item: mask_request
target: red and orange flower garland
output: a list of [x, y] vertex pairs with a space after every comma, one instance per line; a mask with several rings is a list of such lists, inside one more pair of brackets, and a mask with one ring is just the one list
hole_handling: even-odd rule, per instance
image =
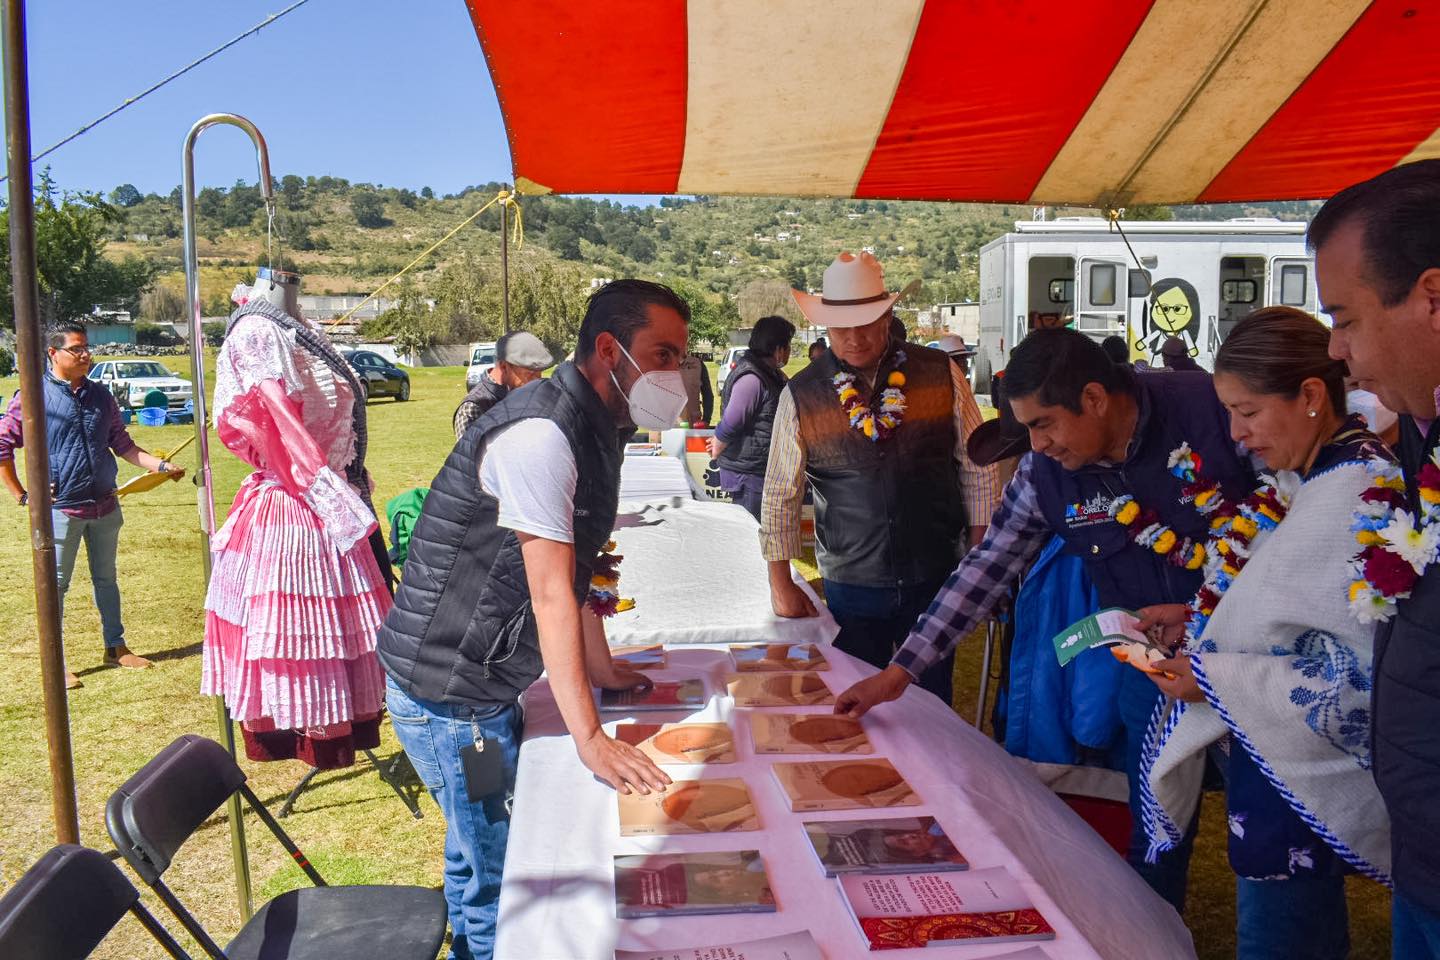
[[613, 540], [607, 542], [596, 559], [591, 572], [590, 587], [586, 600], [587, 607], [599, 617], [606, 618], [633, 608], [635, 604], [633, 599], [620, 597], [618, 593], [619, 565], [624, 555], [613, 554], [616, 545]]

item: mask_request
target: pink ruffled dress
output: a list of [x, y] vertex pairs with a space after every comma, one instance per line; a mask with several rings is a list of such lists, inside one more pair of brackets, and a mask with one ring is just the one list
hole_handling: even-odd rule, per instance
[[393, 602], [366, 538], [377, 522], [371, 509], [343, 475], [355, 454], [352, 389], [320, 360], [295, 342], [294, 334], [264, 316], [246, 316], [235, 323], [217, 358], [214, 416], [218, 437], [231, 452], [257, 469], [240, 486], [226, 521], [212, 539], [213, 567], [207, 598], [202, 693], [223, 696], [232, 716], [242, 724], [248, 756], [258, 760], [298, 758], [324, 768], [350, 765], [356, 749], [376, 746], [384, 688], [383, 673], [376, 655], [376, 634]]

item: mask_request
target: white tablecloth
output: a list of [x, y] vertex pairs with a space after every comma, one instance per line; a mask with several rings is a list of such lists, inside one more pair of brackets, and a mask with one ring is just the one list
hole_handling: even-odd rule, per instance
[[694, 496], [694, 487], [683, 459], [671, 456], [631, 455], [623, 458], [621, 470], [620, 500], [625, 501], [668, 501], [675, 497], [688, 499]]
[[[498, 958], [516, 960], [609, 960], [615, 948], [665, 948], [748, 939], [809, 928], [829, 960], [869, 956], [833, 880], [824, 878], [800, 826], [802, 819], [934, 815], [974, 867], [1004, 865], [1020, 880], [1059, 935], [1042, 947], [1053, 960], [1180, 960], [1194, 957], [1190, 936], [1180, 919], [1088, 826], [1025, 769], [931, 695], [915, 688], [863, 719], [878, 755], [890, 758], [922, 797], [922, 807], [793, 815], [768, 770], [774, 757], [755, 757], [746, 719], [728, 697], [716, 696], [690, 719], [729, 722], [735, 727], [739, 763], [710, 766], [706, 776], [740, 776], [749, 784], [763, 830], [754, 832], [643, 838], [620, 838], [615, 795], [580, 764], [544, 680], [526, 696], [526, 724], [499, 913]], [[706, 851], [748, 848], [762, 851], [779, 907], [775, 914], [615, 920], [611, 857], [618, 854], [662, 851]], [[714, 692], [730, 668], [727, 652], [710, 646], [671, 650], [669, 669], [653, 673], [658, 679], [706, 676]], [[873, 669], [830, 647], [826, 680], [837, 692]], [[961, 960], [1005, 954], [1006, 945], [928, 949], [923, 956]], [[699, 767], [675, 766], [666, 769], [676, 779], [698, 775]], [[685, 719], [682, 713], [644, 714], [649, 722]]]
[[677, 506], [665, 504], [622, 503], [615, 536], [618, 552], [625, 557], [620, 566], [620, 594], [636, 599], [636, 607], [607, 620], [607, 635], [613, 644], [648, 643], [737, 643], [753, 641], [829, 642], [839, 630], [822, 605], [821, 617], [790, 620], [775, 616], [771, 607], [767, 566], [760, 553], [757, 522], [739, 505], [701, 500], [684, 500]]

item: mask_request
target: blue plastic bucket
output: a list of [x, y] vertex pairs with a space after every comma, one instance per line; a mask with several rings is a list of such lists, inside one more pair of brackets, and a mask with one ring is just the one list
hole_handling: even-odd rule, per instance
[[137, 413], [138, 419], [141, 425], [148, 426], [159, 426], [166, 424], [167, 414], [167, 409], [156, 407], [147, 407], [140, 409]]

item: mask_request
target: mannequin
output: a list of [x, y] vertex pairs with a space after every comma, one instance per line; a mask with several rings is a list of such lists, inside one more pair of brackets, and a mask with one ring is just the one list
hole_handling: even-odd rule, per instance
[[215, 423], [218, 437], [234, 454], [257, 469], [242, 483], [225, 522], [213, 539], [214, 569], [207, 598], [203, 693], [221, 695], [242, 728], [247, 755], [254, 760], [301, 759], [323, 770], [351, 765], [355, 752], [377, 746], [384, 677], [375, 655], [375, 633], [392, 603], [387, 583], [368, 540], [377, 527], [364, 466], [366, 434], [363, 400], [355, 375], [314, 324], [299, 316], [297, 274], [261, 269], [254, 287], [236, 289], [237, 304], [216, 364]]

